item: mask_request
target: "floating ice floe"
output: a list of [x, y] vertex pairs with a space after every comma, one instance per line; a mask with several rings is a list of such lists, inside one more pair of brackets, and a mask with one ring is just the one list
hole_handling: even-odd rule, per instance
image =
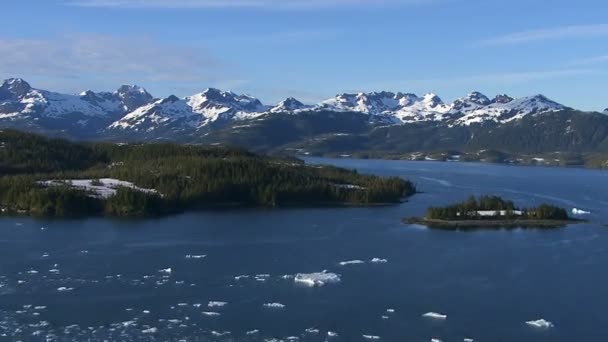
[[309, 328], [305, 329], [305, 332], [309, 334], [317, 334], [319, 333], [319, 329], [315, 328]]
[[273, 302], [275, 303], [267, 303], [262, 305], [266, 308], [275, 309], [281, 309], [285, 308], [285, 305], [277, 302]]
[[447, 315], [434, 312], [429, 312], [424, 314], [423, 313], [422, 317], [434, 319], [440, 320], [444, 320], [447, 319]]
[[224, 335], [229, 335], [232, 333], [228, 331], [223, 332], [213, 331], [212, 330], [211, 334], [217, 337], [226, 336]]
[[146, 329], [142, 330], [142, 333], [147, 334], [152, 334], [157, 333], [158, 329], [154, 327], [153, 327]]
[[190, 254], [185, 256], [187, 257], [185, 258], [190, 259], [202, 259], [207, 257], [207, 255], [192, 255]]
[[351, 260], [349, 261], [344, 261], [339, 263], [340, 266], [356, 265], [360, 264], [364, 264], [365, 262], [361, 260]]
[[67, 287], [60, 287], [56, 289], [58, 290], [56, 291], [62, 292], [66, 292], [75, 290], [73, 289], [75, 288]]
[[43, 253], [41, 257], [43, 258], [47, 258], [51, 255], [48, 253]]
[[431, 341], [432, 342], [444, 342], [440, 339], [436, 338], [432, 338]]
[[591, 212], [576, 208], [573, 208], [572, 210], [572, 214], [575, 215], [586, 215], [591, 214]]
[[384, 320], [388, 320], [389, 318], [389, 316], [384, 315], [380, 317]]
[[143, 310], [142, 313], [145, 314], [150, 314], [150, 311], [148, 310]]
[[38, 274], [38, 271], [37, 270], [33, 270], [33, 269], [26, 272], [29, 274]]
[[235, 276], [234, 279], [238, 281], [242, 279], [247, 279], [251, 276], [247, 275], [237, 275], [239, 276]]
[[544, 319], [541, 319], [537, 320], [527, 321], [526, 324], [528, 324], [528, 325], [536, 328], [545, 329], [553, 328], [554, 326], [554, 324]]
[[474, 339], [470, 338], [464, 338], [464, 340], [462, 341], [467, 342], [474, 342]]
[[388, 313], [395, 313], [395, 309], [390, 308], [385, 311]]
[[247, 330], [246, 335], [254, 335], [259, 333], [259, 330], [255, 329], [253, 330], [248, 331]]
[[378, 258], [374, 258], [370, 261], [373, 263], [386, 263], [389, 261], [386, 259]]
[[208, 305], [206, 305], [210, 308], [218, 307], [220, 308], [225, 306], [229, 303], [225, 302], [219, 301], [209, 301]]
[[297, 274], [294, 278], [294, 282], [303, 284], [309, 286], [322, 286], [326, 284], [333, 283], [337, 283], [341, 281], [340, 275], [334, 273], [323, 271], [324, 272], [310, 273], [306, 274], [302, 273]]
[[203, 315], [211, 317], [216, 317], [222, 315], [218, 312], [205, 311], [201, 313], [203, 314]]
[[161, 269], [158, 271], [159, 273], [170, 274], [172, 273], [172, 268], [167, 268], [165, 269]]
[[379, 340], [380, 338], [379, 336], [373, 335], [364, 335], [366, 334], [363, 335], [361, 336], [365, 339], [372, 340]]
[[327, 334], [328, 337], [338, 337], [338, 333], [333, 331], [328, 331]]

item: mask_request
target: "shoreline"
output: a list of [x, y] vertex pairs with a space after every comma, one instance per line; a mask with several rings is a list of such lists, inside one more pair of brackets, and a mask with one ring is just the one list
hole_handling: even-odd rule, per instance
[[559, 220], [524, 220], [520, 219], [500, 220], [470, 220], [454, 221], [436, 220], [417, 217], [412, 217], [408, 218], [403, 218], [402, 221], [405, 224], [414, 224], [423, 225], [431, 229], [446, 230], [472, 230], [495, 229], [514, 229], [518, 228], [529, 229], [560, 229], [572, 224], [585, 223], [589, 221], [579, 219]]

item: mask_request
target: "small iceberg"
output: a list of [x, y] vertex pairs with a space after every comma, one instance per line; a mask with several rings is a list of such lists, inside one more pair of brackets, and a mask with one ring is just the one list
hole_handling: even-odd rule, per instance
[[327, 334], [328, 337], [338, 337], [338, 333], [333, 331], [328, 331]]
[[262, 305], [266, 308], [273, 309], [281, 309], [285, 308], [285, 305], [280, 303], [275, 302], [273, 303], [267, 303]]
[[66, 292], [75, 290], [73, 289], [75, 288], [67, 287], [60, 287], [56, 289], [58, 290], [56, 291], [62, 292]]
[[432, 342], [444, 342], [440, 339], [436, 338], [432, 338], [431, 341]]
[[207, 257], [207, 255], [195, 255], [190, 254], [186, 255], [186, 258], [189, 259], [202, 259]]
[[365, 262], [361, 260], [351, 260], [349, 261], [344, 261], [339, 263], [340, 266], [356, 265], [360, 264], [364, 264]]
[[591, 214], [591, 212], [576, 208], [573, 208], [572, 210], [572, 214], [575, 215], [587, 215]]
[[217, 301], [210, 301], [207, 306], [210, 308], [218, 307], [219, 308], [226, 306], [228, 304], [227, 302]]
[[445, 320], [447, 319], [447, 315], [439, 313], [433, 312], [430, 312], [423, 314], [422, 317], [434, 319], [439, 320]]
[[380, 337], [375, 335], [362, 335], [363, 338], [369, 340], [380, 340]]
[[462, 341], [467, 342], [474, 342], [474, 339], [470, 338], [464, 338], [464, 340]]
[[387, 263], [388, 261], [387, 259], [379, 258], [374, 258], [370, 261], [373, 263]]
[[341, 281], [340, 275], [331, 272], [323, 271], [324, 272], [310, 273], [306, 274], [302, 273], [297, 274], [294, 278], [294, 282], [302, 284], [313, 287], [316, 286], [321, 286], [332, 283], [337, 283]]
[[158, 271], [159, 273], [170, 274], [172, 273], [172, 268], [165, 268], [167, 269], [162, 269]]
[[215, 317], [220, 316], [220, 313], [216, 312], [205, 311], [201, 313], [203, 314], [203, 315], [211, 317]]
[[142, 330], [142, 333], [145, 334], [153, 334], [157, 333], [158, 329], [154, 327], [153, 327], [146, 329]]
[[553, 328], [554, 326], [554, 324], [544, 319], [541, 319], [537, 320], [527, 321], [526, 324], [533, 327], [541, 329], [546, 329]]

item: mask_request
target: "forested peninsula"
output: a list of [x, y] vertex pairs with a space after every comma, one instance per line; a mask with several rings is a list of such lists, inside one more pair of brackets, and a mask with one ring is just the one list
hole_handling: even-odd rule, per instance
[[370, 205], [397, 203], [416, 192], [411, 182], [395, 177], [387, 178], [360, 174], [356, 171], [321, 165], [307, 165], [299, 159], [274, 157], [254, 154], [244, 150], [205, 145], [181, 145], [170, 143], [124, 144], [96, 143], [80, 143], [44, 137], [12, 130], [0, 131], [0, 213], [7, 215], [19, 214], [40, 216], [69, 217], [102, 215], [124, 217], [140, 217], [172, 214], [190, 210], [228, 206], [256, 206], [260, 207]]

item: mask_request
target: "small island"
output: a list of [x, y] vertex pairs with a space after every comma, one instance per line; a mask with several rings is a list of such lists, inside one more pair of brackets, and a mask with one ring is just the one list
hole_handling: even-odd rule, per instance
[[548, 204], [542, 204], [533, 208], [517, 208], [514, 203], [497, 196], [482, 196], [478, 198], [472, 196], [465, 201], [444, 207], [432, 207], [428, 209], [425, 217], [417, 217], [407, 218], [402, 221], [407, 224], [417, 224], [424, 225], [432, 229], [451, 230], [501, 229], [524, 228], [550, 229], [566, 227], [566, 225], [584, 222], [585, 221], [569, 217], [565, 209]]

